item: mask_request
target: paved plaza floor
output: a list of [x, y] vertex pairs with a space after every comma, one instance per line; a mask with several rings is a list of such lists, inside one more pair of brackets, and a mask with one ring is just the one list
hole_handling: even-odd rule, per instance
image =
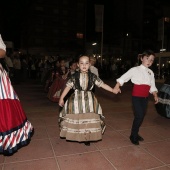
[[[89, 146], [85, 146], [83, 143], [73, 142], [69, 142], [59, 137], [59, 128], [57, 123], [58, 115], [58, 104], [52, 102], [48, 100], [47, 95], [44, 91], [42, 85], [36, 81], [28, 81], [14, 86], [17, 93], [28, 118], [35, 128], [35, 132], [29, 145], [20, 149], [18, 152], [11, 156], [6, 156], [0, 155], [0, 169], [3, 170], [170, 170], [170, 119], [162, 117], [156, 112], [152, 96], [150, 95], [147, 113], [140, 130], [140, 135], [146, 139], [137, 146], [134, 145], [130, 142], [129, 137], [131, 127], [133, 119], [131, 100], [131, 91], [132, 85], [128, 83], [122, 87], [122, 93], [117, 95], [105, 91], [101, 89], [96, 88], [96, 95], [102, 107], [107, 127], [103, 137], [102, 141], [94, 142]], [[110, 85], [114, 86], [116, 82], [108, 81]]]

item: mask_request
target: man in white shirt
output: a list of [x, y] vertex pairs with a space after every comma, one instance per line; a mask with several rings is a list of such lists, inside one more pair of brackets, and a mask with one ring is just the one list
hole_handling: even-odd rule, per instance
[[97, 75], [98, 78], [99, 76], [98, 69], [94, 66], [96, 62], [96, 58], [92, 57], [90, 57], [90, 61], [91, 65], [90, 67], [90, 71], [96, 75]]
[[148, 101], [148, 99], [149, 93], [153, 94], [154, 99], [156, 105], [158, 102], [158, 98], [157, 93], [158, 91], [155, 85], [155, 80], [153, 71], [149, 68], [153, 63], [155, 56], [155, 54], [150, 50], [146, 50], [148, 51], [144, 51], [140, 58], [142, 62], [143, 63], [139, 66], [134, 67], [130, 69], [124, 74], [119, 78], [117, 79], [117, 83], [114, 88], [119, 89], [121, 93], [120, 86], [123, 86], [124, 83], [129, 81], [130, 79], [134, 85], [133, 87], [132, 94], [132, 101], [134, 112], [134, 119], [131, 131], [130, 139], [133, 144], [135, 145], [139, 145], [139, 141], [143, 141], [144, 139], [138, 134], [139, 130], [140, 127], [142, 123], [146, 112]]
[[[90, 67], [90, 71], [96, 75], [98, 78], [99, 76], [98, 69], [94, 66], [96, 62], [96, 58], [95, 58], [91, 56], [90, 58], [90, 62], [91, 66]], [[95, 91], [95, 85], [92, 90], [93, 94]]]

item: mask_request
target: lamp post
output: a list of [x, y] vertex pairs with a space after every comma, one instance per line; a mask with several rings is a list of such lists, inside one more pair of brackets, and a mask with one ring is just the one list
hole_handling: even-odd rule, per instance
[[97, 43], [95, 41], [93, 44], [92, 42], [93, 50], [93, 54], [96, 54], [97, 52]]

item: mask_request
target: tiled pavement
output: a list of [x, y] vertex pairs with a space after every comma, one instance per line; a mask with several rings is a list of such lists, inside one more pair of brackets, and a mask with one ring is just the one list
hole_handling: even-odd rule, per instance
[[[111, 94], [103, 90], [96, 88], [96, 95], [101, 104], [106, 120], [107, 127], [104, 135], [102, 141], [92, 143], [91, 146], [85, 146], [84, 144], [75, 142], [67, 142], [63, 139], [59, 139], [59, 129], [57, 124], [58, 112], [58, 105], [49, 101], [42, 87], [39, 83], [33, 81], [32, 83], [29, 82], [20, 84], [15, 86], [15, 89], [18, 94], [27, 116], [35, 128], [35, 133], [29, 145], [21, 149], [12, 156], [6, 156], [0, 155], [0, 168], [3, 170], [81, 170], [158, 170], [170, 170], [170, 119], [167, 119], [158, 115], [155, 109], [153, 100], [150, 97], [147, 114], [141, 128], [140, 133], [145, 139], [144, 142], [140, 142], [140, 146], [135, 146], [130, 143], [129, 138], [130, 130], [133, 118], [131, 103], [131, 95], [130, 97], [131, 84], [125, 85], [122, 89], [122, 93], [117, 95]], [[115, 82], [109, 82], [113, 86]]]

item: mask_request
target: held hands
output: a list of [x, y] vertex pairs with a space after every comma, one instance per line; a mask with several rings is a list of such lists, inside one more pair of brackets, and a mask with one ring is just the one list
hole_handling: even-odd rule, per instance
[[116, 94], [121, 93], [121, 92], [120, 88], [114, 87], [112, 90], [113, 93]]
[[119, 82], [118, 84], [117, 82], [112, 91], [112, 92], [116, 94], [121, 93], [120, 86]]

